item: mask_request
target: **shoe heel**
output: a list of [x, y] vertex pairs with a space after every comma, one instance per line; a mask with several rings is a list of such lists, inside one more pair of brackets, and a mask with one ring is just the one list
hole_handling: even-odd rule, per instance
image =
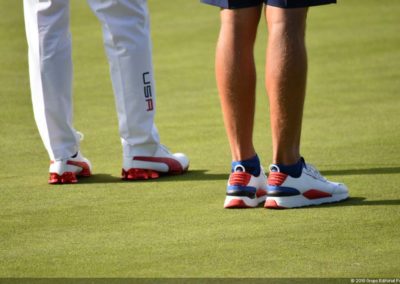
[[224, 208], [228, 209], [237, 208], [252, 208], [252, 207], [247, 205], [243, 200], [239, 199], [232, 199], [228, 201], [225, 201]]
[[251, 199], [251, 198], [246, 197], [230, 196], [226, 196], [224, 204], [224, 208], [228, 209], [233, 208], [254, 208], [258, 206], [258, 204], [263, 202], [264, 201], [263, 199], [260, 203], [258, 198]]

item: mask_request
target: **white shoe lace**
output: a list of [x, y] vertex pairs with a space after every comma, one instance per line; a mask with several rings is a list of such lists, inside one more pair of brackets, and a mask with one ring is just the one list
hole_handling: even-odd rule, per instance
[[307, 172], [307, 173], [315, 178], [325, 182], [328, 180], [320, 174], [320, 173], [313, 165], [306, 163], [306, 167], [304, 168]]
[[171, 153], [167, 146], [163, 145], [164, 144], [159, 144], [159, 147], [164, 151], [169, 154], [171, 154]]

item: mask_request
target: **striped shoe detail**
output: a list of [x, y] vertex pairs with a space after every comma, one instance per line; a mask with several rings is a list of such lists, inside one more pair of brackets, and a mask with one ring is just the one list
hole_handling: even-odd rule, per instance
[[279, 172], [271, 172], [268, 177], [268, 185], [277, 186], [278, 186], [282, 185], [288, 176], [289, 175]]
[[235, 172], [231, 174], [229, 178], [229, 183], [230, 185], [245, 186], [250, 182], [251, 178], [251, 174], [244, 172]]
[[227, 195], [230, 196], [244, 196], [248, 197], [253, 198], [256, 196], [257, 189], [256, 188], [252, 186], [248, 186], [252, 176], [251, 174], [244, 172], [235, 172], [230, 175], [229, 180], [229, 184], [227, 188]]

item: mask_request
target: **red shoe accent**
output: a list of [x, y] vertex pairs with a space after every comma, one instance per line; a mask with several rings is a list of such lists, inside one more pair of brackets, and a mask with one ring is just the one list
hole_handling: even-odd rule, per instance
[[77, 183], [78, 181], [76, 177], [75, 173], [71, 172], [64, 172], [61, 176], [56, 173], [50, 173], [50, 176], [48, 182], [50, 184], [64, 184]]
[[126, 172], [123, 168], [122, 171], [122, 179], [125, 180], [140, 180], [155, 179], [159, 177], [161, 175], [157, 172], [152, 170], [132, 168], [127, 171]]
[[87, 177], [91, 176], [91, 173], [89, 165], [85, 162], [76, 161], [68, 160], [67, 163], [67, 165], [71, 165], [79, 167], [83, 168], [82, 169], [79, 173], [77, 173], [78, 176]]
[[313, 189], [312, 189], [303, 193], [303, 197], [304, 196], [308, 199], [317, 199], [321, 198], [332, 197], [332, 195], [328, 193], [319, 190]]
[[279, 206], [275, 200], [271, 200], [267, 199], [265, 203], [264, 208], [279, 209], [285, 209], [286, 207]]
[[90, 170], [89, 168], [85, 169], [87, 168], [83, 169], [82, 170], [82, 171], [78, 173], [77, 172], [77, 176], [82, 177], [90, 177], [92, 175]]
[[149, 162], [152, 162], [163, 163], [167, 165], [169, 169], [168, 170], [168, 174], [181, 174], [187, 170], [187, 168], [185, 169], [183, 169], [180, 163], [176, 160], [171, 158], [155, 157], [139, 156], [135, 156], [137, 157], [133, 157], [133, 160]]
[[243, 186], [247, 186], [250, 181], [251, 177], [251, 174], [244, 172], [235, 172], [231, 174], [229, 178], [229, 185]]
[[267, 192], [266, 191], [262, 189], [258, 189], [256, 192], [256, 196], [257, 198], [267, 195]]
[[282, 185], [288, 175], [280, 172], [270, 172], [270, 173], [268, 177], [268, 184], [274, 186], [278, 186]]
[[235, 199], [231, 200], [228, 204], [223, 207], [225, 208], [251, 208], [251, 207], [246, 205], [245, 202], [239, 199]]

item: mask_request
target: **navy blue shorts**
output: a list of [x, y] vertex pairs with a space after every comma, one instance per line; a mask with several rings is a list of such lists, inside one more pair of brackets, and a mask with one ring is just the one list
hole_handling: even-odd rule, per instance
[[264, 4], [282, 8], [297, 8], [314, 6], [327, 4], [336, 3], [336, 0], [201, 0], [201, 2], [223, 8], [231, 9], [246, 8], [261, 5], [263, 2]]

